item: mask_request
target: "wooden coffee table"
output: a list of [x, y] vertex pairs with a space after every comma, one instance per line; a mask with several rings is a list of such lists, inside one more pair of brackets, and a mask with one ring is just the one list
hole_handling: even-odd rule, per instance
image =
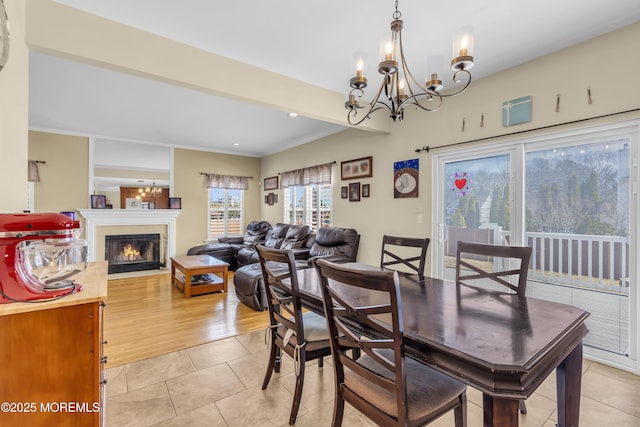
[[[193, 295], [197, 295], [214, 292], [222, 291], [227, 292], [228, 278], [228, 270], [229, 264], [211, 256], [207, 255], [193, 255], [189, 256], [180, 256], [171, 258], [171, 272], [172, 283], [184, 293], [185, 298], [189, 298]], [[222, 273], [222, 277], [218, 276]]]

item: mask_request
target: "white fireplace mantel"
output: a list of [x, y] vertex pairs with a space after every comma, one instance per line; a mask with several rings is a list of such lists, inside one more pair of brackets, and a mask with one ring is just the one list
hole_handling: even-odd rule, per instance
[[175, 255], [176, 245], [176, 219], [182, 210], [177, 209], [77, 209], [85, 219], [85, 235], [89, 248], [89, 261], [95, 261], [96, 245], [96, 228], [100, 226], [117, 226], [121, 225], [125, 226], [136, 225], [167, 225], [167, 263]]

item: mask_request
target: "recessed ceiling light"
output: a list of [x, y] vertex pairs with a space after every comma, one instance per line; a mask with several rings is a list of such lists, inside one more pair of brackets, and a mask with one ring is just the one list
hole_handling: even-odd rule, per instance
[[287, 115], [289, 115], [289, 117], [294, 118], [298, 117], [298, 114], [293, 112], [291, 112]]
[[238, 146], [241, 145], [237, 142], [233, 143], [234, 146]]

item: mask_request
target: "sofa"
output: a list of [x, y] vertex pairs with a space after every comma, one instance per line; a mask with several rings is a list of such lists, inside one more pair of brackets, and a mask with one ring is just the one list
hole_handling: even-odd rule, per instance
[[[309, 258], [309, 254], [316, 235], [312, 233], [310, 227], [305, 225], [293, 225], [281, 223], [276, 223], [271, 230], [267, 232], [266, 240], [263, 245], [269, 248], [278, 249], [289, 249], [293, 251], [296, 260], [305, 260]], [[239, 250], [237, 254], [237, 267], [240, 268], [246, 265], [260, 262], [255, 246], [244, 247]]]
[[[321, 227], [313, 237], [308, 239], [305, 244], [310, 243], [310, 247], [306, 258], [296, 258], [296, 269], [312, 268], [314, 259], [319, 257], [340, 263], [356, 261], [359, 244], [360, 236], [355, 229], [334, 227]], [[262, 272], [259, 262], [245, 265], [237, 269], [234, 275], [234, 283], [235, 291], [239, 301], [252, 308], [259, 311], [267, 309], [266, 292], [262, 277]], [[280, 249], [290, 249], [281, 245]]]
[[219, 243], [211, 243], [193, 247], [188, 250], [187, 255], [199, 255], [206, 254], [228, 263], [230, 270], [236, 270], [238, 252], [245, 248], [254, 248], [258, 244], [262, 244], [266, 242], [268, 233], [272, 230], [271, 224], [266, 221], [252, 221], [247, 226], [244, 236], [222, 237], [218, 239]]

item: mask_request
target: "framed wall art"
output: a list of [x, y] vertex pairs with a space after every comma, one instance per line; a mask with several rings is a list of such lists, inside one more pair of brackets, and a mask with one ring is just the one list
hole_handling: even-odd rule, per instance
[[177, 197], [169, 197], [169, 201], [168, 203], [169, 209], [181, 209], [181, 198]]
[[278, 195], [274, 193], [267, 193], [269, 194], [265, 195], [265, 203], [269, 205], [273, 205], [273, 204], [278, 202]]
[[274, 190], [278, 189], [278, 176], [274, 176], [274, 177], [265, 178], [264, 181], [263, 188], [265, 191], [270, 190]]
[[361, 183], [358, 182], [354, 183], [350, 183], [348, 187], [349, 199], [349, 201], [360, 201], [360, 184]]
[[342, 186], [341, 189], [341, 198], [343, 199], [347, 199], [348, 197], [348, 187], [346, 186]]
[[370, 197], [370, 184], [363, 184], [361, 194], [363, 198], [368, 197]]
[[352, 160], [341, 162], [341, 179], [346, 180], [367, 177], [372, 177], [372, 156], [366, 157]]
[[419, 159], [405, 160], [407, 161], [394, 162], [394, 198], [413, 198], [418, 197], [419, 169]]
[[106, 196], [104, 195], [91, 195], [91, 208], [94, 209], [106, 209]]

